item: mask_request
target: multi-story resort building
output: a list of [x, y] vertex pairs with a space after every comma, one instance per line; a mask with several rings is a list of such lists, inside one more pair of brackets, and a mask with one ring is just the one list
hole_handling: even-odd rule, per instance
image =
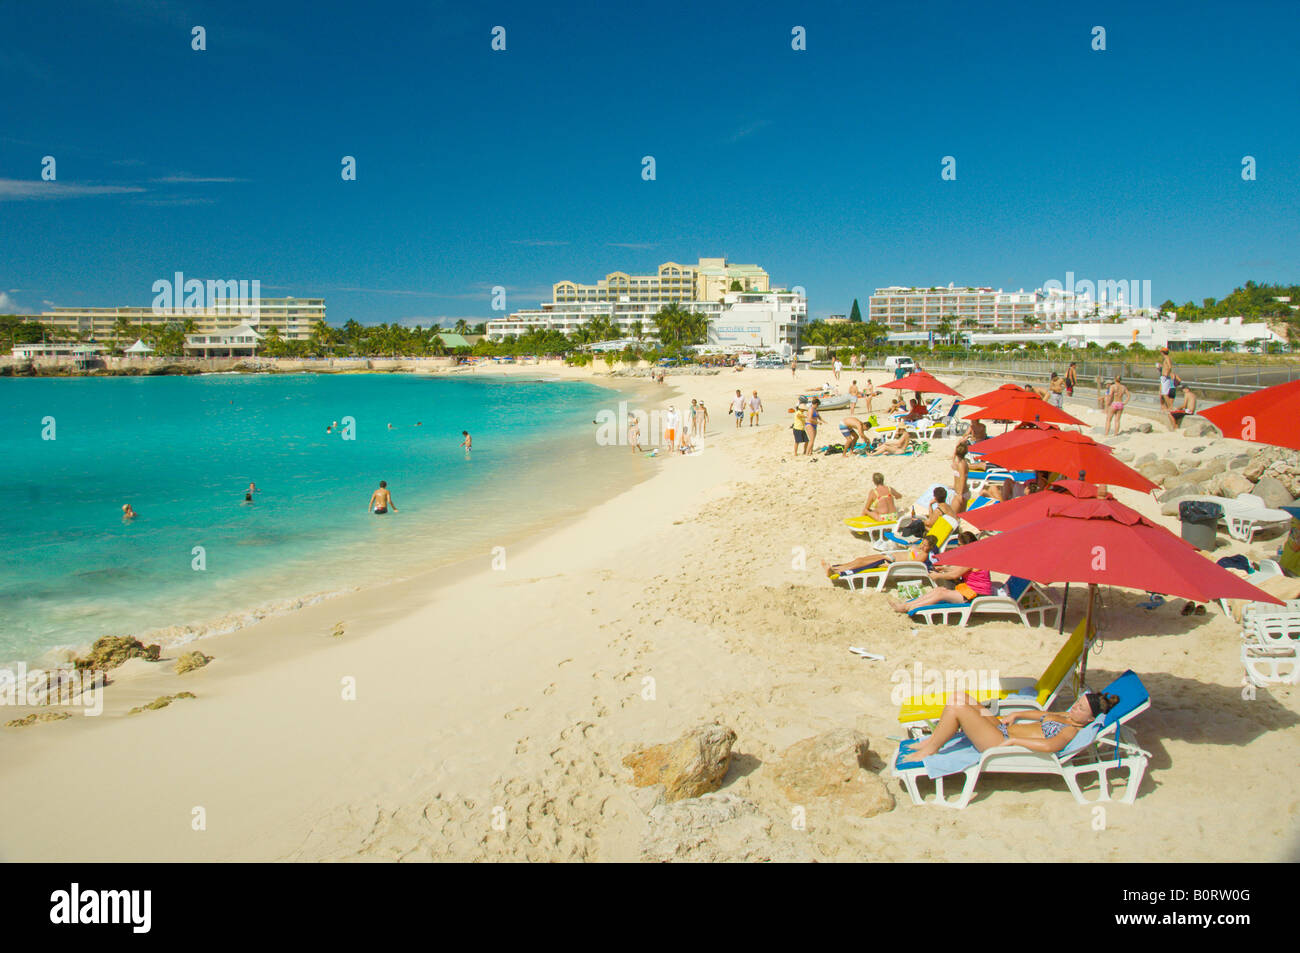
[[952, 332], [963, 330], [982, 332], [1020, 331], [1034, 326], [1058, 327], [1064, 322], [1103, 318], [1151, 317], [1150, 309], [1137, 306], [1143, 297], [1150, 298], [1150, 281], [1081, 282], [1077, 290], [1071, 273], [1067, 288], [1056, 282], [1032, 292], [1021, 290], [1010, 292], [988, 287], [941, 287], [921, 288], [894, 286], [878, 289], [869, 299], [870, 320], [886, 325], [891, 332], [937, 332], [946, 320]]
[[794, 345], [807, 315], [807, 303], [803, 293], [771, 288], [768, 272], [754, 264], [729, 264], [725, 258], [701, 258], [696, 266], [665, 262], [654, 275], [634, 275], [615, 271], [593, 285], [564, 281], [554, 283], [552, 301], [487, 322], [486, 337], [496, 342], [542, 328], [570, 335], [596, 316], [609, 317], [623, 337], [653, 339], [657, 336], [653, 318], [664, 306], [675, 305], [687, 311], [703, 313], [710, 319], [709, 342], [719, 344], [743, 344], [750, 347], [775, 348], [784, 343]]
[[[259, 298], [253, 308], [242, 309], [234, 306], [197, 309], [177, 308], [155, 310], [150, 307], [81, 308], [60, 307], [44, 312], [32, 319], [52, 328], [56, 334], [71, 336], [79, 333], [99, 343], [111, 342], [116, 338], [134, 340], [143, 325], [193, 322], [194, 333], [205, 336], [218, 335], [245, 323], [263, 336], [274, 327], [285, 341], [309, 340], [314, 324], [327, 320], [324, 298]], [[127, 327], [121, 328], [122, 319]]]

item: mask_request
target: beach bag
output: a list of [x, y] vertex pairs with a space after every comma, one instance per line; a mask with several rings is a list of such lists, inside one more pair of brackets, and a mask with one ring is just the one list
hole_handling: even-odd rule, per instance
[[924, 535], [925, 529], [925, 525], [923, 520], [917, 517], [913, 517], [900, 524], [898, 535], [902, 537], [915, 538], [920, 539]]
[[875, 414], [871, 414], [867, 419], [867, 424], [869, 428], [876, 428], [878, 425], [878, 420]]

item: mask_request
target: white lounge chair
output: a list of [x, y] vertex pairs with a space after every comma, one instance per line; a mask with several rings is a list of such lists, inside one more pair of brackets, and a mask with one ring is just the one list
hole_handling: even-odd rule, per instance
[[1283, 607], [1262, 603], [1251, 603], [1243, 614], [1243, 624], [1241, 657], [1246, 677], [1251, 683], [1261, 687], [1271, 684], [1300, 684], [1300, 600], [1291, 600]]
[[[891, 763], [891, 773], [902, 781], [915, 805], [932, 804], [958, 809], [968, 806], [981, 775], [993, 773], [1046, 774], [1061, 777], [1078, 803], [1086, 805], [1110, 800], [1110, 772], [1127, 772], [1122, 802], [1133, 804], [1151, 755], [1120, 736], [1121, 727], [1150, 706], [1149, 694], [1133, 671], [1127, 671], [1102, 691], [1120, 696], [1121, 702], [1080, 731], [1062, 751], [1056, 753], [1032, 751], [1017, 745], [998, 745], [980, 752], [960, 734], [935, 757], [922, 762], [907, 760], [915, 739], [902, 742]], [[947, 775], [964, 774], [964, 785], [955, 797], [945, 796], [944, 783]], [[934, 799], [927, 801], [920, 790], [919, 781], [934, 772]], [[1081, 783], [1096, 775], [1096, 791], [1088, 798]]]
[[1241, 493], [1234, 500], [1222, 499], [1214, 499], [1223, 509], [1222, 519], [1231, 537], [1251, 544], [1257, 532], [1287, 525], [1292, 517], [1285, 511], [1266, 507], [1262, 498], [1253, 494]]
[[1038, 583], [1012, 576], [1006, 584], [1006, 593], [977, 597], [969, 602], [933, 604], [911, 610], [908, 614], [914, 621], [929, 624], [939, 623], [966, 626], [972, 615], [1015, 615], [1027, 626], [1056, 625], [1061, 609], [1060, 603]]
[[[890, 584], [905, 580], [922, 580], [926, 583], [932, 585], [927, 564], [917, 560], [895, 560], [882, 565], [852, 572], [843, 572], [831, 577], [833, 582], [845, 582], [851, 590], [866, 590], [869, 586], [881, 591]], [[939, 540], [941, 550], [955, 533], [956, 525], [949, 517], [943, 515], [929, 532]]]

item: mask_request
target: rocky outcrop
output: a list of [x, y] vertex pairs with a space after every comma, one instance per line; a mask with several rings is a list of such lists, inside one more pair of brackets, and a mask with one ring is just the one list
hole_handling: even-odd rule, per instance
[[1265, 506], [1274, 509], [1284, 506], [1292, 505], [1293, 495], [1284, 484], [1272, 476], [1264, 475], [1255, 483], [1252, 492], [1263, 500]]
[[30, 714], [24, 717], [7, 721], [5, 727], [28, 727], [38, 723], [50, 722], [68, 719], [72, 716], [66, 711], [53, 710]]
[[74, 659], [74, 665], [79, 670], [103, 671], [117, 667], [132, 658], [143, 658], [148, 661], [159, 661], [161, 649], [157, 644], [145, 646], [136, 638], [124, 636], [106, 636], [95, 641], [87, 656]]
[[1181, 430], [1184, 436], [1189, 438], [1210, 437], [1216, 437], [1221, 435], [1219, 429], [1209, 421], [1203, 418], [1195, 417], [1189, 417], [1184, 420]]
[[183, 674], [205, 666], [214, 658], [206, 655], [199, 651], [191, 651], [180, 656], [177, 661], [175, 667], [176, 674]]
[[166, 695], [160, 696], [153, 701], [143, 706], [138, 706], [133, 708], [128, 711], [128, 715], [133, 715], [148, 710], [156, 710], [167, 707], [175, 700], [197, 698], [194, 694], [188, 691], [184, 691], [171, 695]]
[[731, 749], [736, 739], [736, 732], [717, 724], [709, 724], [692, 729], [673, 742], [654, 746], [636, 752], [623, 758], [623, 765], [633, 770], [633, 782], [638, 788], [659, 784], [664, 785], [664, 800], [668, 802], [697, 797], [718, 789], [730, 765]]
[[1172, 461], [1166, 458], [1160, 458], [1147, 462], [1140, 462], [1136, 468], [1143, 476], [1155, 482], [1160, 482], [1168, 478], [1177, 476], [1180, 468]]
[[793, 804], [801, 805], [827, 798], [839, 812], [868, 817], [892, 810], [896, 803], [886, 784], [868, 766], [869, 740], [857, 730], [843, 728], [805, 739], [787, 748], [778, 758], [773, 769], [775, 783]]

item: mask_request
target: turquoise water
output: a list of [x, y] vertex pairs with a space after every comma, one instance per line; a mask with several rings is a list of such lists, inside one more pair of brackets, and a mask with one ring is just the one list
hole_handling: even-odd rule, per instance
[[[207, 376], [186, 378], [0, 379], [0, 495], [8, 507], [0, 532], [0, 662], [35, 659], [54, 647], [86, 644], [105, 634], [131, 634], [216, 620], [227, 628], [233, 615], [255, 606], [395, 578], [481, 547], [485, 562], [492, 545], [528, 527], [582, 508], [587, 498], [610, 493], [630, 480], [631, 460], [596, 448], [591, 420], [618, 396], [588, 383], [384, 375]], [[387, 481], [399, 513], [371, 516], [366, 505], [380, 478]], [[355, 440], [325, 433], [328, 425], [355, 418]], [[475, 438], [469, 459], [459, 447], [463, 429]], [[242, 503], [250, 481], [258, 485], [252, 506]], [[121, 504], [131, 503], [139, 517], [124, 522]], [[55, 439], [42, 439], [46, 418], [53, 418]], [[194, 547], [202, 547], [206, 568], [196, 569]]]

